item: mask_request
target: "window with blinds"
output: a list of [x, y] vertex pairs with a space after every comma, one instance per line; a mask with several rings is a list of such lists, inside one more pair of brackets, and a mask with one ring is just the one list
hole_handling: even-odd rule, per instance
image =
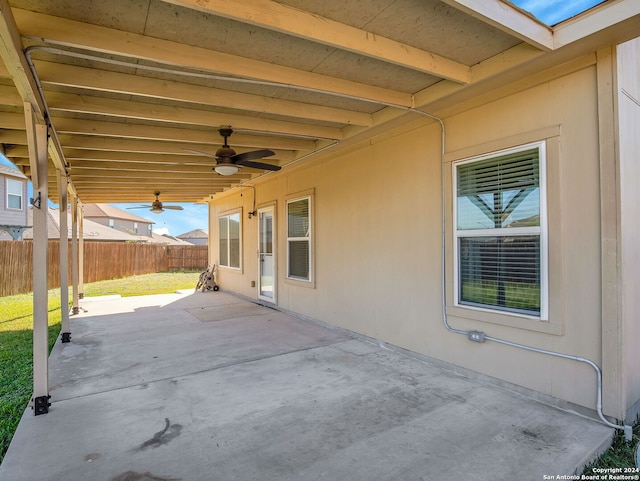
[[541, 175], [544, 158], [544, 144], [536, 144], [481, 158], [454, 163], [455, 202], [455, 244], [457, 304], [517, 313], [542, 318], [546, 310], [546, 295], [544, 291], [546, 271], [544, 248], [545, 243], [543, 220], [545, 216], [541, 209], [544, 204], [544, 186]]
[[311, 281], [311, 197], [305, 197], [298, 199], [287, 201], [287, 277], [291, 279]]
[[219, 265], [222, 266], [239, 269], [241, 264], [240, 256], [241, 250], [241, 240], [240, 236], [241, 232], [241, 217], [239, 212], [219, 217]]

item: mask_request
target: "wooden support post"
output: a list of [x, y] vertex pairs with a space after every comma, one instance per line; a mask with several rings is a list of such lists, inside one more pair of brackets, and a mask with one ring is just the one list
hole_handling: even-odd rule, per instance
[[72, 241], [72, 275], [73, 297], [73, 301], [72, 314], [77, 315], [79, 312], [79, 288], [78, 245], [78, 206], [79, 208], [78, 198], [74, 195], [72, 206], [72, 233], [71, 237]]
[[623, 330], [621, 311], [621, 289], [620, 212], [618, 132], [616, 96], [617, 96], [616, 59], [616, 52], [614, 47], [597, 51], [597, 69], [600, 171], [601, 245], [602, 352], [603, 412], [620, 420], [625, 418], [625, 404], [623, 382], [623, 352], [621, 342]]
[[84, 281], [83, 283], [84, 275], [84, 221], [83, 204], [79, 201], [78, 208], [78, 222], [79, 226], [78, 239], [78, 277], [79, 299], [84, 299]]
[[60, 277], [61, 315], [61, 338], [63, 343], [70, 342], [71, 336], [69, 317], [69, 273], [68, 265], [69, 257], [68, 234], [68, 189], [66, 173], [56, 170], [58, 184], [59, 200], [59, 224], [60, 228], [59, 251]]
[[[33, 381], [34, 385], [33, 396], [33, 405], [34, 415], [46, 414], [49, 408], [48, 375], [48, 285], [47, 277], [48, 265], [48, 232], [47, 228], [48, 208], [48, 187], [47, 183], [48, 169], [47, 144], [47, 125], [36, 123], [31, 103], [24, 102], [25, 123], [26, 127], [34, 196], [32, 200], [33, 210]], [[33, 171], [38, 173], [33, 177]]]

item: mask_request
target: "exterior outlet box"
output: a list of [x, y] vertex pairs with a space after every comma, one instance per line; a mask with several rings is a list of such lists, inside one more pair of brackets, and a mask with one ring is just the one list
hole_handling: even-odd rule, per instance
[[256, 286], [256, 282], [255, 281], [251, 281], [251, 283], [250, 283], [252, 288]]
[[468, 340], [476, 342], [481, 343], [485, 341], [485, 333], [481, 331], [469, 331], [468, 334]]

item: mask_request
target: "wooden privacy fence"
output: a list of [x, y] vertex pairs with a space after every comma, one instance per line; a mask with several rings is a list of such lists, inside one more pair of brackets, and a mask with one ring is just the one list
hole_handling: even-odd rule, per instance
[[[208, 246], [169, 246], [153, 244], [110, 242], [85, 242], [84, 241], [84, 283], [158, 272], [181, 270], [206, 270], [208, 263]], [[31, 292], [33, 288], [32, 278], [33, 264], [33, 241], [0, 241], [0, 297], [4, 296]], [[59, 240], [50, 240], [48, 247], [48, 267], [47, 272], [49, 288], [60, 287], [59, 248]], [[71, 285], [71, 260], [69, 260], [69, 282]], [[71, 242], [69, 242], [69, 256], [71, 256]]]

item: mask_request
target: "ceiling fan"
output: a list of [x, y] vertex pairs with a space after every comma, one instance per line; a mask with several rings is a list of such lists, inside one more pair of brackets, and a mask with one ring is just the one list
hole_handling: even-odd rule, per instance
[[235, 174], [239, 170], [241, 166], [272, 171], [277, 171], [282, 168], [276, 165], [259, 162], [254, 162], [253, 160], [275, 155], [274, 151], [267, 149], [263, 149], [246, 152], [238, 154], [228, 144], [227, 140], [234, 131], [228, 127], [218, 129], [219, 134], [224, 138], [224, 145], [216, 151], [215, 155], [205, 152], [189, 149], [185, 149], [199, 154], [216, 159], [216, 164], [213, 169], [219, 174], [226, 176]]
[[144, 205], [136, 207], [130, 207], [127, 209], [133, 209], [148, 208], [153, 213], [158, 214], [162, 213], [165, 209], [176, 210], [183, 210], [183, 207], [179, 206], [163, 206], [163, 203], [159, 199], [160, 192], [156, 191], [154, 194], [156, 198], [154, 202], [150, 205]]

